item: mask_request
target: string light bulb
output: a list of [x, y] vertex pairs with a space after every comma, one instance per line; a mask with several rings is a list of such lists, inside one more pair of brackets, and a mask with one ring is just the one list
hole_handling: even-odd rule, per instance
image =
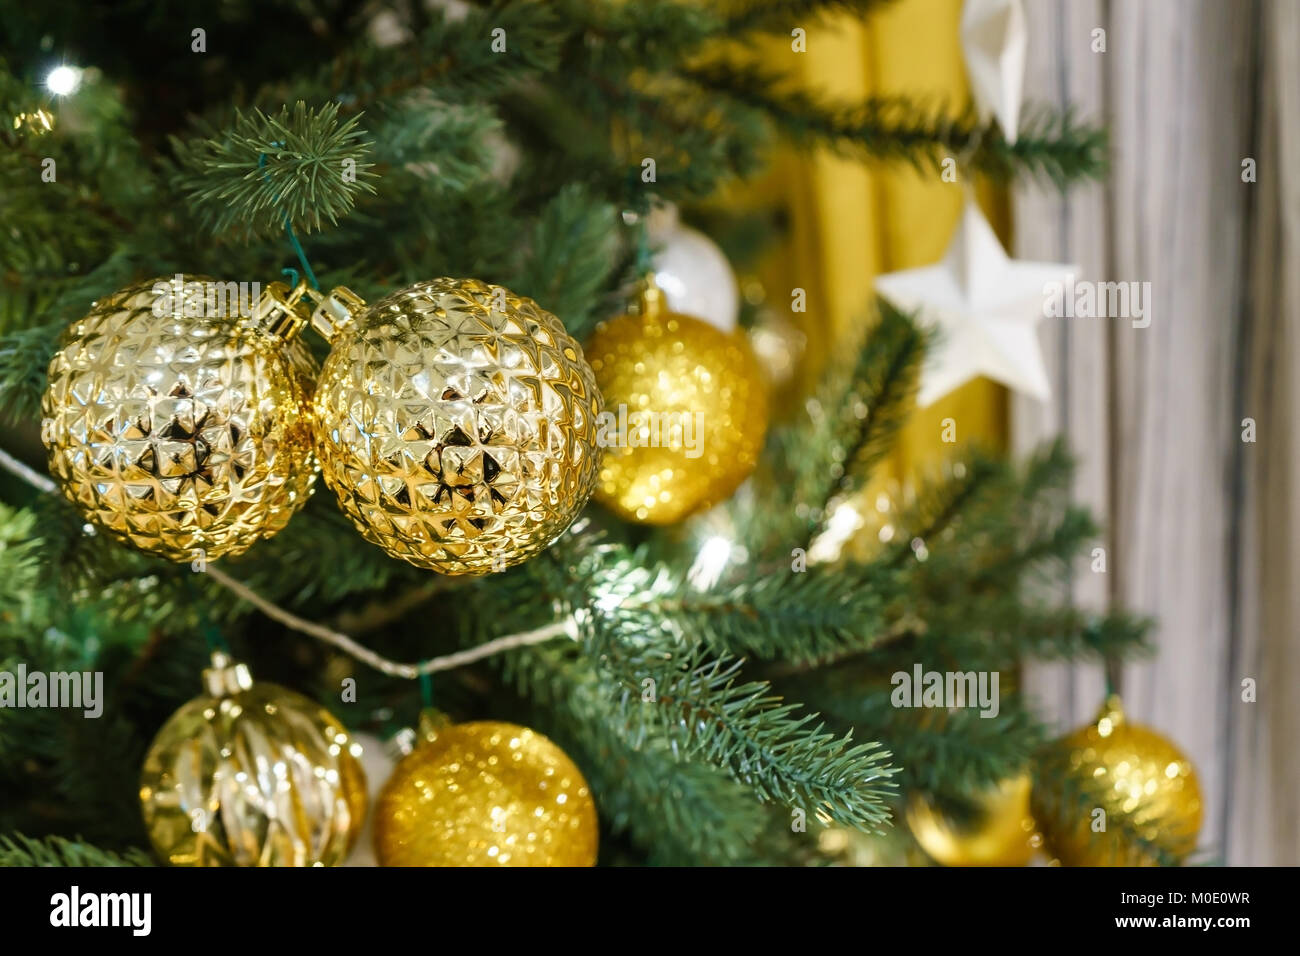
[[49, 92], [57, 96], [65, 96], [74, 93], [81, 85], [82, 71], [75, 67], [64, 64], [53, 68], [46, 78], [45, 84]]
[[702, 591], [710, 589], [720, 580], [722, 573], [732, 556], [733, 543], [725, 537], [715, 535], [706, 540], [698, 553], [694, 562], [688, 572], [688, 581], [697, 589]]

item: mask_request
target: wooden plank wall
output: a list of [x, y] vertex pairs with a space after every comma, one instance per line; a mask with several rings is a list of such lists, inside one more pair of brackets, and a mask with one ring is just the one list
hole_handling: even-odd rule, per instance
[[[1113, 168], [1106, 185], [1060, 194], [1028, 187], [1016, 197], [1015, 243], [1019, 258], [1075, 262], [1083, 279], [1151, 282], [1150, 326], [1136, 329], [1128, 319], [1047, 319], [1042, 336], [1057, 394], [1046, 406], [1018, 397], [1013, 404], [1013, 444], [1022, 451], [1050, 434], [1065, 433], [1082, 461], [1075, 494], [1106, 520], [1107, 573], [1078, 568], [1069, 587], [1086, 605], [1120, 604], [1155, 616], [1157, 657], [1124, 666], [1119, 683], [1131, 715], [1176, 739], [1197, 765], [1207, 797], [1202, 844], [1216, 858], [1234, 864], [1300, 863], [1300, 749], [1299, 654], [1295, 645], [1300, 603], [1295, 595], [1297, 442], [1285, 432], [1296, 418], [1294, 375], [1300, 355], [1296, 324], [1300, 197], [1283, 161], [1300, 133], [1300, 6], [1284, 0], [1026, 0], [1031, 40], [1026, 88], [1027, 99], [1079, 106], [1084, 116], [1103, 119], [1111, 128]], [[1097, 666], [1060, 665], [1032, 667], [1029, 687], [1064, 729], [1088, 718], [1100, 699], [1103, 679]], [[1249, 156], [1259, 163], [1259, 183], [1243, 184], [1240, 163]], [[1258, 702], [1241, 701], [1242, 677], [1260, 680]], [[1241, 418], [1256, 418], [1260, 441], [1243, 444]], [[1106, 30], [1106, 52], [1092, 50], [1096, 28]]]

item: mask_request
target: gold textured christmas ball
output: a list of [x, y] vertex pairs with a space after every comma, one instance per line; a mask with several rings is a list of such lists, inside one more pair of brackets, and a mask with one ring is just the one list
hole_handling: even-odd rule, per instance
[[420, 744], [399, 763], [376, 803], [373, 824], [377, 857], [383, 866], [592, 866], [596, 860], [598, 836], [597, 813], [585, 779], [567, 755], [546, 737], [519, 725], [497, 722], [451, 723], [425, 720]]
[[599, 325], [586, 347], [605, 405], [597, 439], [605, 449], [595, 498], [626, 520], [655, 525], [672, 524], [728, 498], [755, 468], [763, 445], [768, 417], [766, 383], [744, 337], [736, 333], [725, 333], [701, 320], [664, 310], [652, 289], [638, 315], [625, 315]]
[[310, 494], [315, 474], [310, 425], [311, 363], [300, 343], [294, 349], [238, 313], [252, 304], [238, 299], [234, 283], [220, 283], [199, 275], [143, 281], [96, 301], [88, 315], [70, 327], [50, 364], [42, 406], [42, 431], [51, 473], [65, 494], [92, 523], [144, 551], [178, 562], [237, 554], [281, 530]]
[[365, 776], [358, 759], [360, 751], [337, 718], [308, 698], [272, 683], [253, 683], [246, 666], [214, 653], [213, 667], [203, 673], [208, 692], [179, 708], [163, 726], [148, 750], [141, 777], [140, 796], [145, 825], [156, 853], [165, 862], [178, 866], [335, 866], [345, 858], [363, 824], [367, 801]]
[[942, 865], [952, 867], [997, 866], [1015, 867], [1026, 866], [1040, 842], [1030, 810], [1031, 776], [1025, 773], [1001, 782], [974, 796], [970, 815], [957, 818], [948, 817], [919, 794], [909, 800], [906, 817], [909, 828], [916, 840], [931, 858]]
[[599, 451], [595, 442], [595, 421], [602, 405], [589, 365], [558, 319], [531, 300], [479, 281], [441, 278], [392, 293], [338, 328], [315, 395], [318, 452], [326, 480], [360, 533], [393, 556], [444, 574], [487, 573], [517, 564], [545, 550], [575, 520], [594, 487]]
[[[1172, 743], [1154, 730], [1128, 722], [1117, 697], [1110, 697], [1094, 721], [1058, 742], [1048, 760], [1065, 772], [1059, 781], [1044, 773], [1034, 790], [1032, 805], [1050, 853], [1066, 866], [1151, 866], [1160, 863], [1157, 853], [1125, 840], [1125, 828], [1117, 824], [1119, 815], [1150, 844], [1163, 850], [1172, 860], [1180, 860], [1195, 850], [1203, 809], [1198, 777], [1188, 758]], [[1104, 821], [1106, 830], [1098, 832], [1098, 821]]]

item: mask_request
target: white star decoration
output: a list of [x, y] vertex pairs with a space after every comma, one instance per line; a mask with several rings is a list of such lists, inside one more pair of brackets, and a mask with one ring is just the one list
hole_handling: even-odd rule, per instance
[[995, 116], [1008, 142], [1015, 142], [1016, 138], [1027, 54], [1027, 34], [1025, 13], [1020, 0], [966, 0], [961, 21], [961, 41], [973, 95], [982, 117]]
[[956, 232], [943, 259], [932, 266], [887, 274], [876, 278], [876, 291], [900, 309], [917, 312], [920, 322], [937, 326], [939, 340], [933, 344], [922, 373], [917, 407], [924, 407], [981, 374], [1034, 398], [1047, 401], [1051, 391], [1036, 333], [1037, 324], [1044, 317], [1045, 283], [1063, 282], [1074, 267], [1063, 264], [1015, 261], [1008, 258], [994, 232], [973, 201], [968, 201]]

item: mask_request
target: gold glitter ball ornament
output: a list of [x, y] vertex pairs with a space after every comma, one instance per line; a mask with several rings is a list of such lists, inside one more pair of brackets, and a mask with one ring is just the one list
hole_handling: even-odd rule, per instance
[[575, 520], [592, 492], [598, 459], [594, 425], [602, 402], [583, 352], [556, 317], [529, 299], [479, 281], [441, 278], [399, 291], [366, 308], [358, 299], [339, 311], [341, 319], [331, 331], [332, 350], [324, 364], [315, 399], [317, 449], [326, 481], [361, 534], [392, 556], [444, 574], [477, 574], [502, 570], [543, 552]]
[[212, 668], [203, 673], [208, 692], [179, 708], [163, 726], [148, 750], [141, 777], [140, 798], [146, 828], [158, 857], [174, 866], [335, 866], [345, 858], [363, 824], [367, 802], [365, 777], [359, 762], [360, 748], [352, 742], [340, 721], [309, 698], [271, 683], [253, 683], [246, 666], [214, 653]]
[[746, 340], [738, 333], [725, 333], [698, 319], [664, 310], [659, 292], [652, 286], [646, 291], [639, 314], [621, 316], [599, 325], [586, 347], [605, 404], [597, 439], [605, 449], [595, 497], [625, 520], [654, 525], [672, 524], [730, 497], [757, 465], [768, 421], [767, 386]]
[[427, 715], [422, 720], [421, 743], [400, 761], [376, 802], [373, 825], [377, 858], [385, 866], [593, 866], [597, 856], [598, 828], [596, 810], [586, 780], [565, 753], [545, 736], [515, 724], [496, 722], [476, 722], [451, 725], [441, 716]]
[[950, 867], [1001, 866], [1018, 867], [1027, 865], [1041, 841], [1030, 812], [1031, 776], [1025, 773], [1005, 780], [974, 796], [970, 815], [957, 819], [944, 814], [921, 795], [914, 795], [908, 802], [906, 817], [909, 829], [919, 844], [934, 861]]
[[[1117, 696], [1109, 698], [1094, 721], [1058, 742], [1048, 759], [1063, 770], [1066, 778], [1057, 781], [1047, 773], [1033, 792], [1032, 807], [1051, 854], [1066, 866], [1153, 866], [1161, 862], [1155, 852], [1127, 841], [1124, 833], [1133, 829], [1173, 860], [1179, 861], [1194, 851], [1204, 809], [1197, 774], [1184, 753], [1158, 732], [1127, 721]], [[1097, 809], [1105, 811], [1105, 831], [1094, 832], [1099, 816]], [[1119, 814], [1128, 826], [1120, 826]]]
[[48, 451], [49, 469], [64, 493], [91, 523], [146, 552], [181, 563], [236, 554], [281, 530], [310, 494], [315, 474], [309, 417], [313, 365], [302, 343], [289, 344], [241, 313], [256, 312], [255, 303], [238, 299], [238, 286], [197, 275], [143, 281], [96, 301], [88, 315], [70, 327], [50, 364], [42, 406], [42, 438]]

